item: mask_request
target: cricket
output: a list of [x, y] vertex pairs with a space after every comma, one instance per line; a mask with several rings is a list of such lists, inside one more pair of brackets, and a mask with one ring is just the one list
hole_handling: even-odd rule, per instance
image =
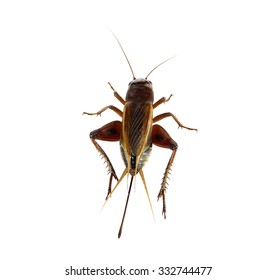
[[[171, 156], [168, 161], [161, 183], [161, 187], [157, 196], [157, 200], [162, 199], [162, 214], [166, 220], [166, 202], [165, 197], [168, 184], [168, 178], [178, 147], [177, 143], [171, 138], [169, 134], [163, 127], [156, 123], [166, 118], [170, 117], [177, 123], [179, 127], [194, 131], [198, 129], [188, 127], [183, 125], [174, 114], [168, 112], [160, 114], [154, 117], [153, 112], [160, 104], [168, 102], [171, 98], [172, 94], [167, 98], [165, 96], [154, 102], [154, 95], [152, 83], [148, 78], [154, 70], [172, 58], [167, 59], [156, 66], [147, 74], [145, 78], [136, 78], [133, 69], [127, 56], [121, 44], [116, 36], [112, 33], [119, 45], [123, 53], [132, 74], [132, 80], [128, 85], [125, 99], [116, 91], [110, 83], [108, 83], [115, 97], [123, 106], [123, 111], [112, 105], [109, 105], [94, 113], [83, 112], [83, 115], [94, 115], [98, 116], [108, 109], [113, 111], [121, 117], [122, 121], [113, 121], [97, 129], [90, 132], [89, 136], [94, 146], [103, 158], [107, 165], [109, 177], [109, 182], [107, 194], [104, 206], [125, 176], [130, 177], [130, 181], [124, 210], [121, 223], [118, 234], [119, 239], [122, 233], [126, 212], [133, 183], [135, 176], [139, 173], [143, 183], [152, 212], [153, 213], [152, 205], [148, 191], [144, 174], [143, 169], [150, 156], [153, 146], [172, 150]], [[121, 154], [125, 168], [119, 179], [117, 176], [115, 170], [108, 156], [98, 142], [98, 140], [105, 141], [119, 142]], [[117, 181], [116, 185], [112, 188], [113, 177]]]

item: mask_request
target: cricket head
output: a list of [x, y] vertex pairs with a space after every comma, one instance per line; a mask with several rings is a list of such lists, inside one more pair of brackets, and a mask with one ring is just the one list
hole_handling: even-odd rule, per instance
[[148, 80], [143, 78], [135, 78], [129, 83], [127, 92], [126, 97], [126, 102], [145, 103], [149, 103], [147, 102], [153, 103], [154, 97], [153, 89], [151, 81]]
[[174, 56], [167, 59], [160, 63], [156, 66], [147, 74], [145, 78], [136, 78], [130, 62], [121, 44], [118, 39], [113, 32], [112, 33], [119, 45], [123, 53], [131, 71], [133, 79], [129, 84], [128, 89], [126, 96], [126, 102], [146, 103], [151, 102], [149, 103], [153, 103], [154, 97], [153, 89], [152, 88], [152, 84], [148, 79], [148, 78], [152, 73], [154, 71], [160, 66], [166, 62], [172, 59]]

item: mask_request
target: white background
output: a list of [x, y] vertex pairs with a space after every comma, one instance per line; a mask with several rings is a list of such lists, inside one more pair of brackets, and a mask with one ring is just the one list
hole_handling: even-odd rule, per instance
[[[274, 1], [58, 1], [0, 1], [0, 96], [1, 138], [0, 153], [1, 175], [0, 213], [1, 217], [1, 279], [84, 279], [89, 278], [64, 276], [67, 267], [116, 268], [121, 264], [126, 268], [147, 268], [157, 271], [150, 276], [136, 277], [132, 279], [160, 279], [157, 272], [159, 266], [213, 266], [212, 276], [170, 276], [174, 279], [275, 279], [275, 186], [275, 122], [276, 26]], [[111, 103], [122, 110], [122, 106], [114, 97], [106, 82], [110, 82], [123, 97], [132, 76], [122, 53], [109, 28], [115, 33], [124, 47], [137, 77], [144, 77], [156, 65], [167, 58], [176, 54], [176, 58], [163, 65], [150, 76], [155, 92], [155, 100], [173, 93], [173, 97], [169, 103], [160, 106], [155, 113], [172, 112], [186, 125], [198, 128], [198, 133], [179, 129], [172, 119], [160, 121], [179, 145], [167, 194], [167, 221], [161, 217], [161, 203], [156, 200], [164, 170], [171, 152], [154, 146], [150, 160], [144, 170], [155, 213], [154, 223], [141, 181], [138, 176], [135, 189], [132, 193], [121, 240], [116, 239], [127, 194], [127, 183], [125, 179], [100, 214], [107, 190], [108, 178], [103, 162], [87, 137], [91, 131], [119, 117], [112, 112], [106, 112], [100, 117], [82, 116], [83, 111], [94, 112]], [[118, 143], [103, 143], [119, 177], [124, 168], [120, 155]], [[90, 279], [105, 279], [102, 275]]]

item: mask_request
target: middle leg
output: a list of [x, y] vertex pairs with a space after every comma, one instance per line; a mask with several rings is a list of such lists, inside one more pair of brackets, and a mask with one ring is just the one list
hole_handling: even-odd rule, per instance
[[197, 131], [197, 129], [193, 128], [187, 127], [181, 124], [181, 123], [175, 115], [169, 112], [165, 113], [164, 113], [157, 116], [153, 118], [153, 123], [154, 123], [163, 119], [167, 117], [172, 117], [179, 126], [179, 127], [184, 128], [189, 130], [193, 130]]
[[99, 111], [95, 113], [93, 113], [83, 112], [83, 115], [101, 115], [101, 113], [102, 113], [108, 109], [110, 109], [117, 113], [120, 117], [123, 117], [123, 112], [119, 109], [116, 107], [112, 105], [110, 105], [105, 107]]

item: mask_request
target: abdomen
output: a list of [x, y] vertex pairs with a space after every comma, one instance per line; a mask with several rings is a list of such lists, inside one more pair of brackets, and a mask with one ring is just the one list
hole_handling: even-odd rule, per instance
[[125, 104], [122, 124], [121, 139], [120, 143], [122, 156], [126, 166], [132, 173], [137, 173], [143, 166], [147, 160], [150, 154], [152, 141], [151, 140], [152, 119], [153, 115], [153, 108], [151, 103], [138, 103], [128, 102]]

